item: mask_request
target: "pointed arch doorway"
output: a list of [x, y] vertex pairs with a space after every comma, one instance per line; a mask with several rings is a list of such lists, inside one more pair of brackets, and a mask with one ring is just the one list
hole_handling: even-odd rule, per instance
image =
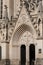
[[35, 45], [34, 44], [30, 44], [29, 49], [29, 55], [30, 65], [34, 65], [35, 57]]
[[21, 65], [26, 65], [26, 47], [27, 46], [23, 45], [21, 47]]

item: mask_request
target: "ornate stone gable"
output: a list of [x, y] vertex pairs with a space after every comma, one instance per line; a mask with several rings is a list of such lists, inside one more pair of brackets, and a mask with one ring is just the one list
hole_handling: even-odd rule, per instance
[[[42, 1], [39, 1], [39, 2], [31, 2], [29, 3], [28, 0], [26, 1], [26, 0], [20, 0], [20, 4], [15, 17], [11, 18], [11, 20], [5, 20], [5, 19], [0, 20], [0, 40], [2, 42], [2, 39], [4, 41], [6, 40], [6, 22], [8, 21], [8, 41], [10, 41], [11, 38], [13, 34], [13, 33], [19, 26], [23, 24], [29, 25], [28, 24], [31, 25], [31, 27], [34, 29], [34, 31], [37, 33], [38, 36], [40, 36], [40, 34], [42, 34], [41, 32], [43, 31], [40, 32], [40, 30], [39, 30], [38, 22], [40, 20], [39, 18], [39, 15], [42, 18], [42, 16], [41, 15], [42, 13], [41, 12], [42, 12], [42, 9], [40, 10], [41, 7], [43, 6], [41, 4]], [[40, 5], [41, 5], [41, 6]], [[15, 13], [15, 12], [14, 12]], [[38, 20], [39, 19], [39, 20]], [[42, 20], [41, 20], [42, 21]]]
[[[23, 6], [17, 22], [16, 23], [16, 25], [12, 35], [11, 40], [13, 40], [12, 43], [15, 42], [16, 45], [19, 35], [22, 34], [23, 31], [25, 30], [26, 31], [28, 30], [30, 32], [33, 34], [34, 37], [37, 37], [37, 35], [36, 32], [31, 22], [31, 20], [29, 15], [27, 15], [27, 12], [25, 6]], [[28, 29], [29, 28], [29, 30]], [[13, 37], [15, 37], [13, 38]], [[16, 38], [14, 39], [14, 38]]]

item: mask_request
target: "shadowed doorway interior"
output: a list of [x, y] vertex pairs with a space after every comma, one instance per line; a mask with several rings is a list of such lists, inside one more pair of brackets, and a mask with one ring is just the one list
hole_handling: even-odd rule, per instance
[[26, 47], [27, 46], [23, 45], [21, 47], [21, 65], [26, 65]]
[[30, 65], [34, 65], [35, 57], [35, 45], [33, 44], [32, 43], [29, 47], [29, 53]]

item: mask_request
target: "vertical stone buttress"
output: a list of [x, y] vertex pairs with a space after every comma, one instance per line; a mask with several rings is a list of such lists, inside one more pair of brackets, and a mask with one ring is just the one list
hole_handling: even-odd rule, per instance
[[[7, 14], [8, 16], [9, 19], [9, 0], [3, 0], [3, 18], [6, 17], [7, 18]], [[8, 44], [7, 40], [5, 40], [6, 46], [6, 58], [4, 59], [9, 59], [9, 42]], [[5, 4], [7, 7], [7, 11], [6, 13]], [[9, 21], [6, 19], [6, 23]], [[8, 35], [6, 34], [6, 37]], [[6, 31], [7, 34], [7, 31], [6, 29]], [[5, 27], [7, 28], [7, 26]], [[6, 14], [6, 15], [5, 16], [5, 14]], [[8, 13], [7, 13], [7, 12], [8, 12]]]

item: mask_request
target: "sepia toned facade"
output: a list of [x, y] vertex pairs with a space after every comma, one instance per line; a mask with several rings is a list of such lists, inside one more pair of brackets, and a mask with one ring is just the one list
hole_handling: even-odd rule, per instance
[[7, 65], [32, 65], [33, 62], [33, 65], [42, 65], [43, 63], [43, 0], [0, 0], [0, 65], [4, 65], [2, 64]]

